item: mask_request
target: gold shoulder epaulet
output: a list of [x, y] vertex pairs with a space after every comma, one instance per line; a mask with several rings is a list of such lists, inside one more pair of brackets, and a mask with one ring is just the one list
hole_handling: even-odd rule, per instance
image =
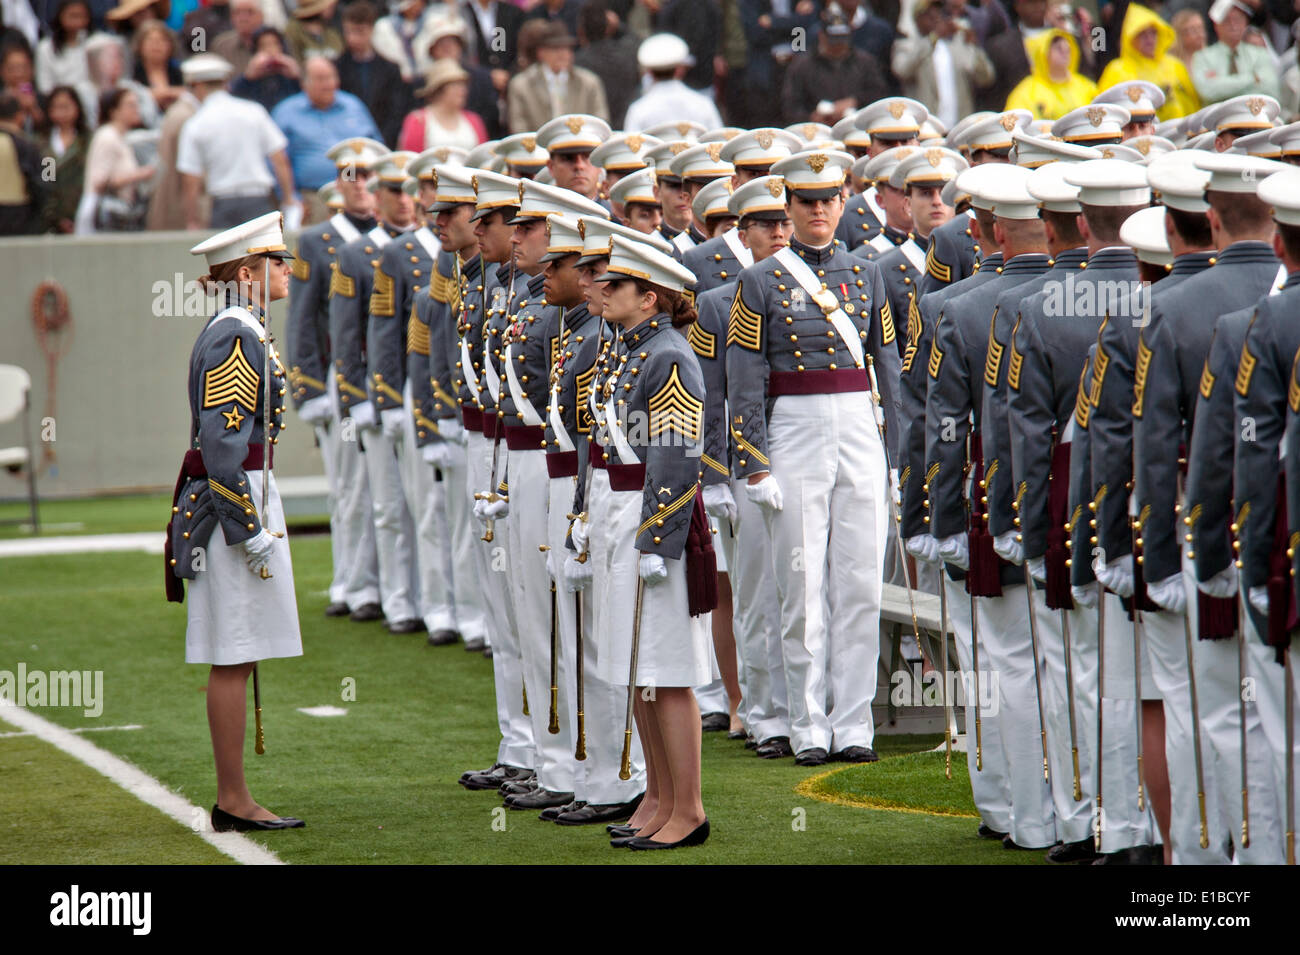
[[344, 274], [336, 262], [332, 262], [331, 269], [330, 294], [353, 299], [357, 293], [354, 279]]
[[408, 322], [407, 335], [407, 354], [413, 353], [427, 356], [430, 352], [430, 330], [428, 325], [418, 317], [416, 309], [413, 305]]
[[291, 268], [291, 272], [292, 276], [300, 281], [305, 281], [309, 280], [310, 274], [310, 263], [306, 260], [300, 257], [296, 256], [293, 261]]
[[374, 285], [370, 301], [370, 311], [373, 316], [390, 317], [395, 314], [395, 284], [393, 278], [386, 273], [381, 266], [376, 266], [374, 272]]

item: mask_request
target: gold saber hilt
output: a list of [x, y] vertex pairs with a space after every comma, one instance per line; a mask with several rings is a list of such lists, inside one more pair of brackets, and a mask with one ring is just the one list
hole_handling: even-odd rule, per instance
[[521, 684], [522, 694], [522, 711], [524, 716], [529, 716], [530, 712], [527, 693], [526, 684]]
[[[578, 514], [566, 514], [567, 519], [571, 521], [580, 520], [585, 524], [587, 521], [587, 512], [584, 511]], [[578, 563], [586, 563], [589, 556], [589, 550], [585, 549], [575, 557]]]
[[632, 731], [629, 727], [625, 732], [620, 765], [619, 776], [620, 780], [627, 780], [631, 778], [630, 763], [631, 744], [632, 736]]
[[1072, 750], [1073, 778], [1073, 790], [1072, 795], [1074, 800], [1078, 801], [1082, 800], [1083, 796], [1081, 788], [1081, 781], [1079, 767], [1079, 753], [1076, 745]]
[[255, 713], [255, 743], [254, 750], [257, 755], [264, 755], [265, 748], [260, 691], [259, 669], [256, 663], [253, 670]]

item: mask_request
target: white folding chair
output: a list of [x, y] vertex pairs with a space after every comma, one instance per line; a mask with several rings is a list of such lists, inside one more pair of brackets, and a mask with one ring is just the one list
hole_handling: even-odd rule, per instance
[[39, 533], [37, 495], [35, 477], [36, 466], [32, 446], [29, 415], [30, 405], [31, 379], [27, 371], [20, 367], [11, 365], [0, 365], [0, 425], [21, 417], [24, 445], [0, 449], [0, 467], [15, 473], [25, 467], [27, 472], [30, 514], [33, 533]]

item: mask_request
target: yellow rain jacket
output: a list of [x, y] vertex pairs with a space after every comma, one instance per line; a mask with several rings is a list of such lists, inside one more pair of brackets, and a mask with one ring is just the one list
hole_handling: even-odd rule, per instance
[[[1041, 32], [1026, 41], [1026, 47], [1032, 71], [1009, 93], [1005, 110], [1020, 108], [1029, 110], [1037, 119], [1057, 120], [1076, 108], [1089, 104], [1097, 96], [1098, 88], [1094, 82], [1076, 71], [1081, 56], [1075, 38], [1065, 30], [1053, 28]], [[1064, 37], [1070, 45], [1069, 77], [1059, 84], [1050, 78], [1047, 52], [1056, 37]]]
[[[1099, 88], [1103, 91], [1116, 84], [1131, 80], [1146, 80], [1160, 87], [1166, 97], [1165, 103], [1157, 112], [1157, 119], [1161, 121], [1188, 115], [1197, 111], [1202, 105], [1185, 65], [1179, 59], [1168, 52], [1175, 40], [1175, 32], [1167, 22], [1151, 10], [1138, 4], [1130, 4], [1123, 23], [1120, 55], [1106, 66], [1099, 81]], [[1158, 31], [1155, 58], [1144, 57], [1134, 46], [1134, 38], [1151, 25]]]

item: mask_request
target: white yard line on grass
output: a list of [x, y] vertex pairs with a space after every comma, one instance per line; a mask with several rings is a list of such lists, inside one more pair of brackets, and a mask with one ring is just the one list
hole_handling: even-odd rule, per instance
[[159, 781], [128, 762], [96, 746], [88, 740], [35, 714], [29, 709], [17, 707], [6, 701], [0, 701], [0, 719], [34, 735], [89, 766], [144, 802], [152, 806], [182, 825], [192, 829], [195, 819], [204, 822], [197, 835], [221, 852], [243, 864], [279, 865], [284, 863], [278, 856], [238, 832], [218, 833], [207, 828], [208, 813], [162, 785]]
[[101, 553], [135, 551], [157, 554], [163, 554], [164, 535], [161, 531], [149, 532], [97, 535], [74, 535], [51, 537], [38, 537], [25, 539], [0, 541], [0, 557], [22, 557], [82, 553]]
[[[117, 726], [93, 726], [76, 728], [68, 731], [74, 733], [112, 731], [126, 731], [144, 729], [141, 724], [125, 724]], [[0, 733], [0, 739], [30, 736], [36, 735], [29, 731], [17, 731]]]

